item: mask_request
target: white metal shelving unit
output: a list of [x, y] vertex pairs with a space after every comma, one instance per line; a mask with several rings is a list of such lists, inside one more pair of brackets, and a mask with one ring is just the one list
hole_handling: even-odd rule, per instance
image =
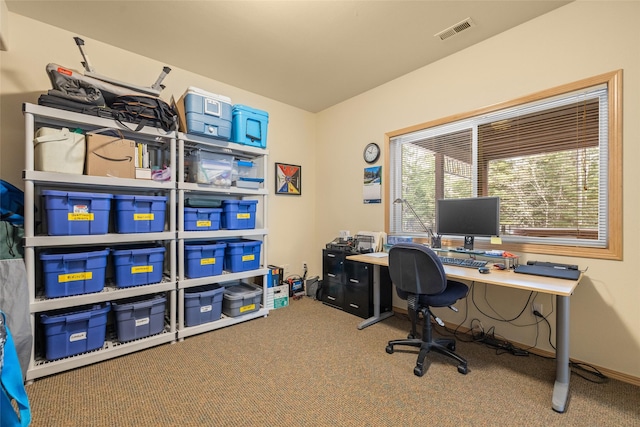
[[[262, 307], [257, 311], [235, 317], [222, 316], [220, 320], [186, 328], [184, 321], [184, 297], [185, 289], [200, 285], [239, 280], [262, 276], [263, 284], [267, 283], [268, 271], [267, 252], [267, 183], [267, 168], [268, 150], [214, 139], [178, 133], [178, 175], [177, 179], [178, 195], [177, 221], [178, 225], [178, 304], [178, 318], [177, 335], [179, 339], [228, 326], [267, 315], [269, 311], [266, 307], [267, 287], [263, 285]], [[223, 272], [221, 275], [192, 279], [185, 278], [185, 241], [197, 239], [222, 239], [224, 238], [244, 238], [262, 241], [260, 269], [236, 273]], [[259, 177], [264, 178], [263, 187], [256, 190], [232, 187], [225, 188], [193, 183], [185, 182], [185, 158], [189, 151], [198, 149], [210, 152], [232, 155], [236, 158], [252, 160], [257, 165]], [[256, 211], [256, 229], [243, 230], [184, 231], [184, 217], [185, 197], [188, 193], [217, 199], [247, 199], [258, 200]]]
[[[161, 344], [176, 341], [176, 212], [173, 208], [176, 204], [176, 132], [166, 132], [159, 128], [145, 127], [139, 131], [133, 131], [135, 124], [127, 125], [114, 120], [65, 111], [32, 104], [24, 104], [23, 109], [25, 120], [25, 169], [23, 174], [25, 190], [25, 251], [24, 256], [29, 294], [31, 323], [34, 342], [26, 377], [26, 381], [116, 357]], [[86, 132], [101, 128], [118, 128], [126, 138], [155, 145], [167, 153], [172, 174], [170, 181], [164, 182], [34, 171], [34, 153], [33, 140], [36, 129], [42, 126], [79, 128]], [[163, 279], [160, 283], [126, 288], [119, 288], [106, 284], [102, 292], [49, 299], [42, 295], [37, 283], [40, 264], [36, 257], [36, 249], [43, 247], [88, 246], [161, 241], [168, 248]], [[51, 361], [41, 359], [36, 332], [39, 314], [47, 311], [158, 293], [167, 293], [168, 318], [164, 331], [156, 335], [122, 343], [107, 335], [103, 348], [92, 351]], [[168, 196], [168, 226], [165, 232], [149, 233], [60, 236], [51, 236], [36, 234], [36, 207], [42, 188], [50, 188], [108, 192], [160, 193]], [[44, 214], [41, 206], [39, 213]]]

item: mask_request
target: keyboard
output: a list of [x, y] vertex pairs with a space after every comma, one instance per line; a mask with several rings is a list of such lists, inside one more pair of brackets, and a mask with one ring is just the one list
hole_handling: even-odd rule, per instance
[[548, 266], [534, 265], [518, 265], [514, 271], [518, 273], [542, 276], [547, 277], [557, 278], [571, 280], [577, 280], [580, 276], [581, 272], [579, 270], [559, 268], [552, 267]]
[[483, 267], [487, 265], [488, 261], [481, 261], [468, 258], [443, 257], [442, 257], [439, 258], [443, 264], [471, 268], [476, 268]]

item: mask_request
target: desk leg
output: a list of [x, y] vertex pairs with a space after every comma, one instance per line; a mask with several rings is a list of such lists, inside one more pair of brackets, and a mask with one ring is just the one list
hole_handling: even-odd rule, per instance
[[380, 265], [373, 265], [374, 268], [373, 273], [373, 297], [374, 315], [371, 317], [365, 320], [358, 325], [358, 329], [360, 330], [373, 324], [390, 317], [393, 315], [393, 311], [386, 312], [381, 314], [380, 311]]
[[570, 375], [569, 358], [569, 297], [557, 295], [556, 298], [557, 305], [556, 324], [556, 361], [557, 365], [556, 370], [556, 380], [554, 386], [552, 401], [552, 406], [553, 410], [560, 413], [564, 413], [567, 409], [569, 390]]

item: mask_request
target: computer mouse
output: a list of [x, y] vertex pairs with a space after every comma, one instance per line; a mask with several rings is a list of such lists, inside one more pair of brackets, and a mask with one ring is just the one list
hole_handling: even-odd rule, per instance
[[482, 267], [478, 268], [478, 271], [483, 274], [487, 274], [490, 273], [490, 269], [486, 267]]

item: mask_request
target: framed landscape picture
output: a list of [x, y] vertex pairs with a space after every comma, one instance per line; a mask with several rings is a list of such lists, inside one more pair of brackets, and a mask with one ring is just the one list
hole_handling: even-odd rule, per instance
[[275, 178], [276, 186], [275, 188], [276, 194], [295, 195], [301, 195], [301, 166], [282, 163], [275, 163]]

